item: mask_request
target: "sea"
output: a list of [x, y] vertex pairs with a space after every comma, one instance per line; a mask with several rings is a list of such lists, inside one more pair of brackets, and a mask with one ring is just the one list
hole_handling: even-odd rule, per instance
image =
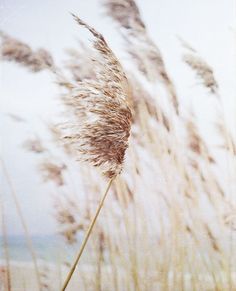
[[[52, 262], [58, 262], [58, 260], [62, 261], [66, 259], [70, 259], [73, 258], [80, 243], [79, 242], [73, 245], [69, 245], [64, 242], [60, 236], [54, 235], [47, 235], [43, 236], [42, 235], [38, 236], [31, 236], [31, 240], [33, 248], [34, 254], [35, 252], [37, 258], [45, 261]], [[19, 235], [15, 235], [7, 237], [7, 249], [8, 255], [10, 260], [21, 262], [28, 262], [32, 261], [32, 255], [27, 244], [25, 236]], [[6, 251], [4, 245], [4, 239], [0, 235], [0, 260], [3, 261], [6, 257]]]

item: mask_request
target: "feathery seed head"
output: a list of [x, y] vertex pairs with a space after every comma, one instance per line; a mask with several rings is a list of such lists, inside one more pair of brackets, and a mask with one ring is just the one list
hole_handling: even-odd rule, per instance
[[115, 20], [121, 24], [124, 28], [129, 29], [133, 29], [135, 26], [135, 29], [139, 29], [140, 30], [145, 29], [145, 25], [140, 16], [140, 13], [138, 8], [136, 4], [133, 0], [118, 0], [120, 1], [114, 0], [108, 0], [110, 1], [105, 1], [105, 5], [112, 16]]
[[77, 17], [73, 15], [77, 22], [89, 30], [95, 38], [94, 45], [95, 51], [99, 54], [94, 63], [94, 69], [97, 76], [97, 80], [84, 80], [77, 83], [77, 85], [64, 99], [65, 104], [72, 110], [74, 119], [73, 121], [68, 122], [61, 126], [64, 133], [63, 137], [73, 148], [79, 160], [88, 162], [94, 166], [99, 167], [105, 176], [109, 177], [113, 177], [120, 173], [124, 159], [125, 152], [128, 146], [128, 138], [130, 134], [131, 118], [131, 112], [127, 100], [129, 92], [129, 84], [121, 66], [117, 59], [107, 44], [102, 35], [97, 32]]
[[43, 176], [43, 180], [46, 182], [49, 181], [53, 181], [56, 185], [60, 186], [64, 185], [63, 172], [67, 168], [65, 164], [58, 164], [45, 160], [39, 165], [39, 169]]
[[179, 106], [176, 92], [173, 84], [166, 70], [164, 61], [161, 53], [159, 49], [149, 36], [146, 28], [141, 16], [139, 9], [134, 0], [104, 0], [104, 5], [107, 10], [107, 14], [117, 22], [122, 30], [122, 35], [125, 40], [126, 44], [126, 49], [129, 54], [133, 60], [136, 64], [140, 72], [150, 81], [155, 83], [158, 79], [159, 80], [166, 85], [171, 102], [177, 114], [179, 114]]
[[35, 137], [36, 138], [28, 139], [23, 143], [23, 147], [27, 150], [31, 152], [38, 153], [42, 153], [46, 151], [46, 150], [42, 144], [41, 140], [39, 138]]
[[66, 67], [70, 72], [72, 74], [73, 78], [76, 82], [81, 81], [85, 79], [96, 79], [96, 75], [93, 68], [94, 66], [93, 59], [91, 59], [92, 50], [86, 45], [84, 43], [80, 42], [80, 46], [78, 51], [76, 50], [69, 49], [68, 48], [67, 53], [70, 58], [66, 63]]
[[197, 55], [193, 53], [186, 53], [183, 57], [184, 62], [192, 68], [196, 73], [198, 77], [202, 80], [205, 87], [211, 89], [209, 90], [213, 93], [216, 93], [218, 88], [218, 84], [214, 76], [214, 73], [212, 69], [202, 58]]
[[43, 69], [52, 68], [54, 65], [53, 59], [49, 52], [44, 49], [39, 49], [35, 51], [34, 51], [26, 44], [22, 42], [3, 33], [0, 33], [1, 41], [2, 39], [1, 46], [1, 56], [3, 60], [14, 61], [30, 69], [31, 71], [36, 72], [43, 70]]

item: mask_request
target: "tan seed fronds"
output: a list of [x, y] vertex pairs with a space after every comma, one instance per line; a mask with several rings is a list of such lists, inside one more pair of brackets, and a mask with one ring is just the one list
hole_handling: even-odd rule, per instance
[[66, 143], [62, 142], [61, 135], [62, 137], [62, 132], [58, 126], [54, 124], [47, 124], [49, 130], [51, 134], [53, 141], [56, 145], [63, 146], [63, 148], [66, 154], [71, 155], [73, 151], [69, 143]]
[[177, 36], [177, 38], [181, 44], [183, 48], [188, 49], [186, 50], [190, 51], [194, 53], [198, 53], [197, 52], [189, 43], [184, 40], [179, 36]]
[[146, 77], [150, 81], [155, 82], [158, 80], [162, 81], [166, 86], [171, 99], [173, 105], [177, 114], [178, 114], [178, 101], [174, 86], [166, 70], [163, 58], [161, 53], [159, 49], [156, 45], [150, 38], [147, 31], [146, 27], [141, 17], [139, 9], [134, 0], [104, 0], [104, 5], [107, 10], [107, 14], [111, 17], [117, 22], [118, 22], [122, 30], [122, 35], [126, 42], [126, 49], [132, 58], [136, 63], [139, 69]]
[[186, 122], [186, 126], [188, 137], [188, 145], [192, 152], [196, 153], [196, 154], [205, 158], [211, 163], [215, 163], [215, 162], [214, 158], [210, 155], [207, 145], [201, 136], [196, 125], [193, 120], [189, 120]]
[[230, 228], [231, 230], [236, 231], [236, 212], [235, 210], [233, 211], [228, 213], [224, 215], [223, 220], [224, 224]]
[[160, 123], [164, 126], [167, 131], [170, 131], [170, 124], [169, 120], [166, 115], [161, 109], [160, 107], [157, 109], [158, 104], [157, 103], [152, 97], [149, 93], [135, 77], [131, 75], [128, 76], [131, 86], [130, 103], [132, 106], [132, 110], [133, 120], [135, 123], [138, 118], [138, 108], [140, 103], [144, 102], [148, 111], [149, 115], [154, 118]]
[[213, 70], [201, 57], [196, 54], [192, 53], [187, 53], [183, 55], [183, 61], [191, 67], [196, 73], [198, 77], [202, 80], [205, 87], [209, 89], [213, 93], [217, 93], [218, 88], [218, 84], [215, 78]]
[[224, 189], [223, 189], [217, 180], [214, 181], [216, 189], [220, 195], [221, 197], [225, 197], [226, 196], [225, 193]]
[[80, 45], [78, 50], [74, 50], [70, 49], [66, 51], [70, 59], [66, 61], [66, 68], [70, 71], [72, 75], [74, 80], [77, 82], [81, 81], [85, 79], [90, 79], [95, 80], [96, 78], [96, 74], [94, 71], [93, 66], [94, 68], [94, 63], [92, 59], [91, 60], [92, 51], [89, 47], [84, 44], [84, 43], [80, 42]]
[[228, 130], [220, 119], [216, 122], [216, 128], [221, 137], [222, 137], [223, 141], [223, 145], [221, 147], [236, 156], [236, 143], [232, 135], [229, 130]]
[[130, 0], [118, 0], [120, 1], [114, 0], [108, 0], [104, 1], [104, 3], [105, 7], [106, 6], [112, 17], [126, 29], [132, 29], [139, 30], [141, 31], [146, 29], [145, 26], [144, 22], [142, 21], [138, 7], [135, 2], [136, 1]]
[[103, 86], [110, 86], [114, 90], [118, 90], [121, 86], [125, 94], [129, 94], [129, 85], [126, 76], [122, 67], [120, 63], [106, 42], [102, 34], [98, 33], [95, 29], [88, 25], [75, 15], [73, 13], [72, 15], [75, 19], [79, 25], [84, 26], [93, 35], [95, 39], [93, 43], [94, 48], [97, 53], [94, 57], [98, 57], [93, 60], [94, 64], [94, 69], [98, 79], [99, 83], [104, 82]]
[[76, 225], [74, 229], [72, 226], [70, 226], [65, 229], [59, 231], [59, 234], [65, 239], [68, 244], [73, 244], [77, 242], [76, 236], [77, 232], [77, 227]]
[[40, 139], [38, 138], [27, 139], [23, 144], [23, 147], [28, 151], [36, 153], [41, 153], [45, 152], [46, 149], [44, 148]]
[[129, 91], [129, 85], [122, 68], [119, 62], [107, 44], [103, 36], [74, 15], [75, 20], [90, 31], [96, 39], [93, 43], [95, 50], [98, 55], [94, 65], [94, 69], [98, 77], [96, 81], [88, 80], [80, 81], [70, 94], [64, 98], [65, 103], [73, 113], [74, 120], [68, 122], [60, 127], [64, 132], [63, 139], [72, 146], [79, 160], [88, 162], [94, 166], [100, 168], [104, 175], [111, 178], [120, 173], [124, 159], [125, 152], [128, 146], [128, 139], [130, 134], [131, 118], [131, 112], [127, 102]]
[[214, 250], [214, 251], [219, 252], [220, 252], [220, 246], [218, 245], [217, 240], [213, 234], [213, 233], [207, 224], [206, 226], [205, 224], [205, 229], [208, 236], [210, 240], [211, 245]]
[[86, 212], [82, 211], [83, 215], [81, 215], [81, 211], [78, 205], [77, 201], [68, 197], [69, 196], [62, 196], [63, 200], [56, 197], [54, 204], [55, 212], [54, 210], [54, 215], [56, 220], [58, 224], [58, 231], [65, 239], [67, 243], [72, 244], [76, 242], [77, 240], [77, 235], [80, 230], [84, 231], [87, 225], [89, 220], [89, 216], [85, 216], [87, 215], [87, 210]]
[[50, 181], [52, 181], [57, 184], [56, 185], [60, 186], [64, 185], [63, 172], [66, 168], [66, 165], [64, 164], [58, 164], [48, 161], [43, 161], [39, 166], [39, 170], [40, 170], [43, 176], [43, 178], [45, 182]]
[[199, 170], [199, 166], [198, 162], [194, 159], [191, 159], [190, 157], [189, 162], [189, 163], [194, 170], [198, 172]]
[[3, 33], [0, 33], [1, 43], [1, 56], [3, 60], [12, 61], [13, 61], [22, 65], [26, 67], [31, 71], [36, 72], [49, 68], [52, 68], [54, 65], [53, 59], [50, 53], [44, 49], [39, 49], [35, 51], [32, 50], [30, 46], [22, 42]]
[[75, 243], [77, 241], [76, 236], [78, 232], [82, 227], [76, 223], [74, 216], [72, 215], [68, 209], [61, 209], [60, 211], [59, 209], [56, 215], [56, 219], [60, 226], [59, 227], [59, 232], [66, 240], [69, 244]]

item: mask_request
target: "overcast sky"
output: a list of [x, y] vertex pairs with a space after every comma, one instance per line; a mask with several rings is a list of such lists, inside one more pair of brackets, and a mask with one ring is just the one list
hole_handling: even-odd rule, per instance
[[[224, 108], [230, 127], [234, 131], [236, 104], [236, 86], [235, 82], [236, 70], [236, 50], [235, 13], [236, 9], [234, 0], [177, 0], [138, 0], [138, 4], [145, 23], [151, 36], [159, 47], [164, 57], [167, 68], [176, 86], [178, 94], [182, 102], [189, 106], [195, 106], [200, 114], [200, 122], [204, 122], [212, 109], [212, 99], [203, 100], [207, 95], [197, 83], [192, 72], [181, 62], [181, 54], [183, 50], [178, 41], [177, 36], [181, 37], [190, 43], [213, 68], [220, 87], [220, 92], [224, 102]], [[53, 187], [43, 185], [35, 170], [36, 164], [34, 156], [24, 151], [20, 145], [35, 133], [45, 136], [42, 121], [52, 120], [57, 111], [58, 105], [57, 96], [58, 90], [47, 72], [32, 74], [17, 65], [4, 62], [0, 64], [0, 92], [1, 118], [0, 122], [1, 138], [1, 152], [20, 200], [22, 208], [31, 232], [35, 234], [52, 233], [55, 229], [55, 224], [52, 218], [52, 201], [50, 193], [54, 193]], [[50, 0], [46, 1], [26, 0], [0, 0], [0, 29], [28, 43], [34, 48], [43, 47], [49, 50], [60, 63], [65, 57], [63, 49], [76, 46], [76, 39], [83, 39], [84, 35], [74, 22], [69, 12], [75, 13], [102, 32], [115, 52], [120, 58], [124, 57], [119, 36], [114, 25], [109, 18], [104, 16], [104, 11], [101, 4], [98, 0]], [[22, 232], [9, 191], [5, 178], [1, 177], [1, 194], [4, 198], [9, 232], [14, 235]], [[28, 123], [16, 123], [8, 117], [6, 113], [14, 113], [26, 119]]]

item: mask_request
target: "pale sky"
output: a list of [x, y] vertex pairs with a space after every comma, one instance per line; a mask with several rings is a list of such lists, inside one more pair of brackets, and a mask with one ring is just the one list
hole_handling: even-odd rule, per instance
[[[212, 98], [205, 102], [208, 97], [203, 88], [199, 86], [194, 75], [181, 60], [183, 49], [177, 39], [177, 35], [190, 43], [213, 68], [224, 100], [224, 110], [232, 131], [235, 130], [236, 90], [235, 78], [236, 74], [236, 14], [235, 0], [145, 0], [138, 0], [138, 4], [145, 23], [152, 38], [159, 47], [163, 55], [168, 70], [176, 86], [181, 102], [187, 106], [193, 106], [200, 114], [200, 122], [204, 123], [212, 109]], [[1, 118], [0, 123], [1, 139], [1, 152], [10, 174], [31, 232], [35, 234], [50, 233], [54, 232], [55, 226], [51, 211], [52, 205], [51, 193], [55, 192], [50, 185], [42, 185], [41, 181], [36, 172], [37, 161], [34, 155], [27, 153], [22, 149], [21, 144], [36, 132], [44, 136], [44, 128], [41, 121], [52, 120], [58, 111], [59, 103], [57, 99], [58, 92], [53, 80], [47, 72], [32, 74], [14, 63], [0, 63], [0, 98]], [[46, 1], [26, 0], [0, 0], [0, 28], [9, 34], [29, 44], [34, 48], [43, 47], [49, 50], [59, 63], [65, 59], [64, 48], [76, 47], [76, 39], [84, 39], [84, 34], [74, 22], [69, 12], [77, 14], [103, 34], [114, 51], [121, 59], [125, 58], [119, 36], [114, 23], [105, 15], [100, 0], [50, 0]], [[1, 182], [1, 194], [4, 198], [9, 232], [14, 235], [22, 232], [9, 191], [8, 185], [2, 175]], [[28, 123], [15, 123], [5, 113], [16, 114], [26, 119]]]

